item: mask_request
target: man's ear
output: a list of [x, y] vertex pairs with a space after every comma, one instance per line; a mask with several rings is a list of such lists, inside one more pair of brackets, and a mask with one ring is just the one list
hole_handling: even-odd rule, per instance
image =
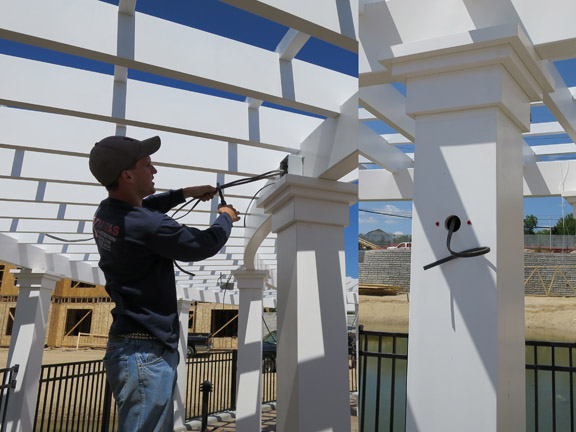
[[126, 170], [122, 172], [120, 178], [126, 182], [132, 182], [133, 178], [133, 177], [129, 171], [127, 170]]

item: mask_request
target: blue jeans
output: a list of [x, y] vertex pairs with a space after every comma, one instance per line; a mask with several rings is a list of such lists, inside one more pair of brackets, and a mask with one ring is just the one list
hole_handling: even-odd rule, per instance
[[177, 377], [178, 352], [168, 350], [161, 342], [154, 340], [141, 340], [124, 338], [119, 342], [108, 342], [104, 362], [108, 382], [115, 397], [118, 408], [119, 432], [172, 432], [174, 428], [174, 407], [173, 403]]

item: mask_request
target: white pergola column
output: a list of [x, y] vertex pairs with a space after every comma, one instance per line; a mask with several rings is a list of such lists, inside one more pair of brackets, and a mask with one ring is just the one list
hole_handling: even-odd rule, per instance
[[272, 217], [272, 231], [277, 233], [278, 291], [277, 408], [277, 428], [278, 432], [350, 431], [350, 403], [348, 373], [346, 307], [343, 287], [345, 266], [344, 247], [344, 228], [349, 222], [349, 205], [357, 200], [357, 185], [290, 175], [280, 178], [274, 189], [260, 203]]
[[239, 294], [238, 366], [236, 413], [236, 432], [252, 432], [261, 430], [262, 382], [262, 330], [263, 292], [268, 271], [248, 270], [232, 271], [237, 283]]
[[575, 209], [576, 209], [576, 191], [565, 191], [562, 193], [562, 197]]
[[[522, 132], [529, 129], [530, 100], [541, 97], [542, 92], [532, 72], [539, 69], [539, 65], [527, 55], [522, 52], [524, 64], [509, 44], [491, 48], [439, 55], [428, 53], [420, 58], [395, 65], [396, 72], [405, 72], [407, 79], [407, 113], [415, 118], [416, 135], [413, 228], [408, 373], [407, 431], [500, 432], [525, 430], [524, 312], [523, 263], [523, 182]], [[488, 254], [470, 258], [458, 258], [426, 270], [424, 266], [448, 256], [446, 220], [451, 216], [457, 216], [461, 223], [460, 229], [453, 234], [451, 246], [455, 252], [486, 245], [491, 249]]]
[[17, 378], [17, 382], [14, 394], [10, 397], [7, 412], [7, 430], [11, 432], [32, 431], [36, 407], [43, 354], [51, 297], [52, 293], [61, 277], [55, 274], [35, 272], [34, 270], [24, 269], [19, 272], [17, 276], [19, 290], [7, 364], [9, 368], [17, 364], [20, 366]]
[[[174, 403], [175, 414], [174, 417], [174, 427], [176, 428], [184, 426], [186, 413], [185, 402], [186, 395], [187, 369], [186, 363], [187, 357], [188, 331], [189, 312], [191, 307], [192, 301], [185, 298], [178, 298], [178, 308], [180, 327], [179, 350], [179, 362], [177, 368], [177, 385]], [[199, 391], [199, 389], [193, 389], [193, 391]]]

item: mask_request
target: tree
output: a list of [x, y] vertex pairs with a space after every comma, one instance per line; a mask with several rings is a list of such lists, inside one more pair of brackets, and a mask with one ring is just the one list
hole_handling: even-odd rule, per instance
[[552, 228], [552, 234], [557, 235], [575, 235], [576, 222], [572, 213], [570, 213], [564, 217], [559, 219], [555, 227]]
[[537, 226], [538, 224], [538, 220], [536, 216], [532, 215], [529, 215], [524, 218], [524, 234], [535, 234], [534, 230]]

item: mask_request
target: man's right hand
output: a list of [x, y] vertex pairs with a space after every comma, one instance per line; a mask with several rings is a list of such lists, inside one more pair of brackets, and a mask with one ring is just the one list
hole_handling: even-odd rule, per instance
[[219, 205], [218, 209], [218, 213], [223, 214], [221, 213], [225, 213], [229, 214], [233, 221], [234, 222], [236, 222], [240, 220], [239, 214], [241, 214], [231, 205]]

